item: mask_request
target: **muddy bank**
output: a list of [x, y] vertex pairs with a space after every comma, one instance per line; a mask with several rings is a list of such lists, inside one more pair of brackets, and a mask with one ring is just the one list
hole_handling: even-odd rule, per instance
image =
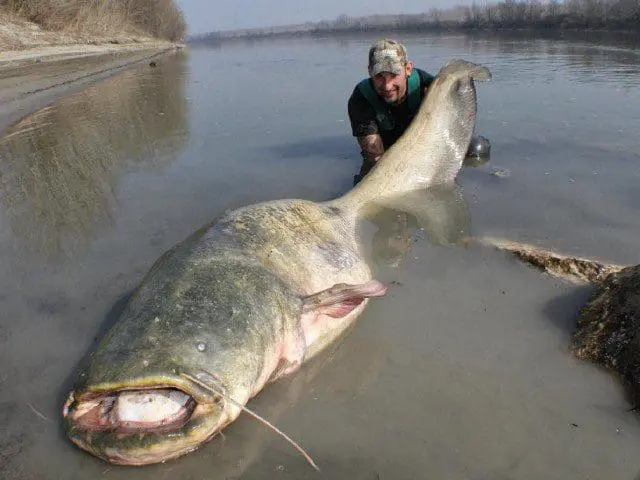
[[31, 49], [4, 52], [0, 53], [0, 132], [24, 116], [37, 110], [80, 88], [117, 73], [127, 67], [146, 62], [151, 62], [158, 57], [183, 46], [165, 42], [146, 42], [146, 43], [122, 45], [67, 45], [40, 47]]

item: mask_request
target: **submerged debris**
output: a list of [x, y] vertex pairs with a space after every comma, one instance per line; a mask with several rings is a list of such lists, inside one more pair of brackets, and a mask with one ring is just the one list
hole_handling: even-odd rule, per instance
[[580, 284], [589, 283], [597, 284], [605, 279], [612, 273], [618, 272], [625, 267], [620, 265], [600, 262], [592, 259], [572, 257], [550, 250], [545, 249], [537, 246], [495, 237], [481, 237], [474, 240], [484, 245], [491, 246], [500, 250], [509, 251], [522, 261], [534, 267], [544, 271], [556, 277]]
[[511, 175], [511, 170], [507, 168], [497, 168], [490, 174], [492, 175], [499, 178], [509, 178]]

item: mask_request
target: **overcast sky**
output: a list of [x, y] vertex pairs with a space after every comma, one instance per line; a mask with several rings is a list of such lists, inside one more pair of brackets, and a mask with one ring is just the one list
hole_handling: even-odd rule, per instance
[[341, 15], [358, 16], [387, 13], [422, 13], [434, 8], [449, 8], [454, 5], [470, 4], [471, 0], [467, 1], [463, 0], [453, 2], [445, 0], [283, 0], [177, 0], [178, 4], [185, 14], [189, 29], [189, 34], [203, 33], [212, 31], [294, 24], [310, 21], [332, 20]]

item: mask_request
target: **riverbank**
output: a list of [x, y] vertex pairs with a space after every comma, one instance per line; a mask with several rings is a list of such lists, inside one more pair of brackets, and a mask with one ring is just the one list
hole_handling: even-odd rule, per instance
[[10, 69], [27, 66], [73, 59], [79, 59], [94, 56], [128, 54], [156, 50], [160, 51], [179, 48], [183, 45], [169, 42], [151, 39], [146, 40], [123, 43], [43, 45], [29, 48], [5, 51], [0, 51], [0, 74]]
[[[149, 62], [156, 57], [182, 47], [182, 44], [156, 38], [141, 26], [128, 22], [115, 23], [116, 16], [106, 17], [102, 11], [78, 11], [76, 21], [58, 29], [49, 29], [5, 8], [0, 6], [0, 132], [19, 119], [77, 89], [116, 73], [125, 68], [145, 61]], [[49, 24], [56, 12], [50, 12]], [[47, 17], [40, 20], [46, 23]]]
[[37, 110], [71, 92], [112, 75], [126, 68], [139, 63], [150, 62], [157, 57], [176, 49], [183, 48], [181, 44], [147, 38], [138, 38], [136, 42], [122, 43], [88, 44], [46, 44], [0, 52], [0, 132], [4, 131], [7, 127], [24, 116]]

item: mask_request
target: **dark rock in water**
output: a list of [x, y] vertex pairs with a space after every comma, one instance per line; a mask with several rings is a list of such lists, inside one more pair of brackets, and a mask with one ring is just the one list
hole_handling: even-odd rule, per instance
[[640, 406], [640, 265], [625, 268], [617, 273], [613, 273], [604, 280], [598, 290], [582, 310], [578, 320], [578, 328], [572, 339], [571, 350], [577, 357], [592, 361], [618, 373], [621, 377], [630, 400], [634, 406]]
[[149, 64], [150, 67], [153, 68], [157, 67], [157, 62], [153, 61], [152, 60]]

